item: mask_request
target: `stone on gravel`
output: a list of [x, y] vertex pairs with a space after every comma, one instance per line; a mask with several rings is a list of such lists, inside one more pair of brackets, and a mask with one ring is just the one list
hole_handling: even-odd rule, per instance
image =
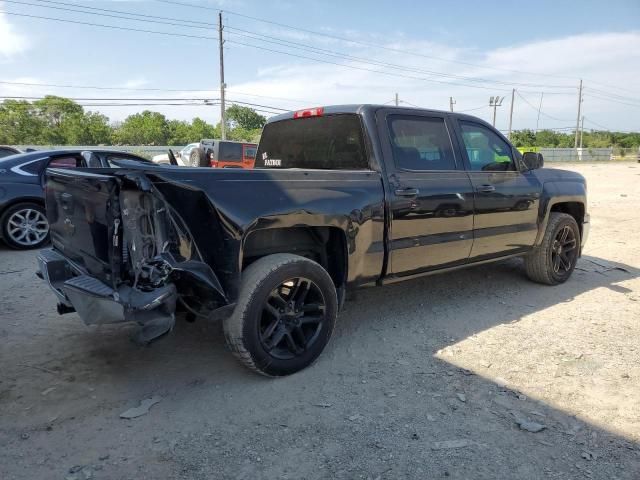
[[519, 425], [520, 429], [530, 432], [535, 433], [539, 432], [545, 429], [546, 425], [539, 423], [521, 419], [516, 419], [516, 423]]
[[161, 401], [161, 397], [155, 396], [150, 398], [142, 400], [139, 406], [130, 409], [120, 414], [120, 418], [127, 419], [131, 419], [139, 417], [148, 413], [151, 407]]
[[466, 395], [465, 395], [461, 393], [457, 393], [456, 395], [459, 401], [463, 402], [464, 404], [466, 401]]

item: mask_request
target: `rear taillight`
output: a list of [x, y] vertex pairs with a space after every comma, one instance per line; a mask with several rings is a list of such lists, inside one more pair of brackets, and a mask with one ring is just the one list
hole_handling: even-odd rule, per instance
[[324, 107], [317, 107], [315, 108], [307, 109], [294, 112], [294, 119], [310, 117], [322, 116], [324, 111]]
[[210, 162], [210, 166], [213, 168], [218, 168], [219, 162], [215, 160], [211, 160]]

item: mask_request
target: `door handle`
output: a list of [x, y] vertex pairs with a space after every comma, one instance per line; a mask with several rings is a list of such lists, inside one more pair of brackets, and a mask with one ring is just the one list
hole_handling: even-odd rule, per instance
[[395, 192], [396, 196], [407, 197], [414, 197], [418, 195], [419, 194], [419, 190], [415, 188], [407, 188], [403, 189], [396, 189]]
[[476, 188], [477, 191], [481, 193], [490, 193], [496, 191], [495, 186], [489, 184], [485, 184]]

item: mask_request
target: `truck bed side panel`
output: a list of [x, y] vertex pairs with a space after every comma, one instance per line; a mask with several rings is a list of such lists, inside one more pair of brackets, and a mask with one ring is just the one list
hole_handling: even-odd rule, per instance
[[242, 245], [248, 235], [256, 230], [295, 227], [334, 227], [343, 231], [347, 242], [348, 264], [347, 281], [349, 285], [356, 286], [377, 280], [382, 272], [384, 257], [384, 204], [382, 180], [379, 173], [367, 171], [256, 170], [252, 171], [197, 169], [156, 169], [147, 172], [147, 176], [186, 222], [202, 255], [217, 274], [231, 302], [236, 298], [239, 277], [242, 265]]

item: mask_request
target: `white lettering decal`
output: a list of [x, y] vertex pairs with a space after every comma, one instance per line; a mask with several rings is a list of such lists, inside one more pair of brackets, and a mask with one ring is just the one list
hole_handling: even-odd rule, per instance
[[281, 160], [279, 159], [265, 159], [264, 161], [264, 165], [267, 166], [281, 167]]

